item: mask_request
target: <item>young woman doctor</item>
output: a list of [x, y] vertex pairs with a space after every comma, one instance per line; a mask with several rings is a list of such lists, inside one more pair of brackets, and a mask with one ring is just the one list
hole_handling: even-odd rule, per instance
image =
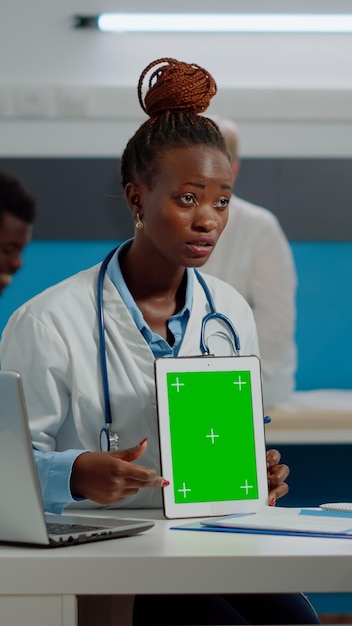
[[[200, 330], [203, 317], [210, 311], [207, 296], [194, 271], [206, 262], [226, 225], [232, 189], [232, 173], [230, 159], [221, 134], [214, 121], [197, 114], [205, 111], [216, 92], [216, 84], [211, 75], [199, 66], [170, 59], [161, 59], [149, 65], [142, 73], [137, 87], [140, 104], [149, 117], [129, 141], [122, 157], [121, 173], [126, 199], [135, 221], [135, 236], [113, 254], [102, 280], [102, 296], [106, 366], [109, 394], [105, 399], [102, 379], [97, 297], [99, 266], [92, 267], [47, 290], [24, 305], [14, 313], [4, 332], [1, 344], [1, 367], [20, 371], [23, 379], [38, 470], [46, 509], [58, 514], [66, 505], [112, 505], [129, 508], [161, 507], [161, 487], [167, 488], [167, 477], [160, 476], [153, 362], [156, 356], [200, 355]], [[316, 616], [302, 596], [296, 595], [263, 597], [220, 596], [159, 596], [158, 600], [137, 596], [133, 608], [133, 624], [317, 623]], [[204, 276], [217, 310], [229, 318], [238, 332], [242, 354], [258, 354], [257, 335], [252, 313], [244, 299], [230, 286], [216, 278]], [[272, 449], [268, 454], [268, 476], [271, 504], [287, 492], [288, 468], [280, 463], [280, 454]], [[206, 331], [206, 342], [215, 355], [235, 354], [233, 341], [221, 320], [213, 320]], [[104, 451], [108, 440], [103, 436], [109, 428], [119, 437], [119, 451]], [[111, 425], [105, 421], [107, 401], [111, 410]], [[149, 87], [143, 99], [142, 88], [149, 73]]]

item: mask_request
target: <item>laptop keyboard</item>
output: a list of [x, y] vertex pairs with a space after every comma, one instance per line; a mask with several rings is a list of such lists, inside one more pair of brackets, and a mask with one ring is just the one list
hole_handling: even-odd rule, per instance
[[47, 527], [49, 534], [54, 535], [59, 535], [75, 533], [84, 532], [90, 532], [98, 530], [102, 530], [101, 526], [73, 524], [58, 523], [48, 522]]

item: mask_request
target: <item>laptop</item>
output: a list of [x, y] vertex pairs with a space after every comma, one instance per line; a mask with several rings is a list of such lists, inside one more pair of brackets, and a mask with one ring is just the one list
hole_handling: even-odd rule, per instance
[[128, 536], [143, 532], [154, 526], [154, 522], [147, 520], [119, 519], [73, 515], [56, 515], [45, 513], [41, 493], [29, 428], [28, 417], [21, 377], [19, 372], [0, 370], [0, 500], [1, 504], [0, 527], [0, 543], [24, 544], [48, 547], [58, 547]]

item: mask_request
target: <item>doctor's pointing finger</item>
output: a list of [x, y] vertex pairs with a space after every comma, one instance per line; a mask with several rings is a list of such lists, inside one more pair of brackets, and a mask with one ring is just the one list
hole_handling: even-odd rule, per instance
[[134, 495], [141, 487], [165, 487], [170, 483], [157, 474], [156, 470], [130, 463], [143, 454], [147, 447], [147, 440], [142, 440], [136, 447], [114, 452], [86, 452], [77, 457], [72, 469], [71, 480], [71, 491], [78, 498], [88, 498], [104, 506], [116, 503], [129, 495]]

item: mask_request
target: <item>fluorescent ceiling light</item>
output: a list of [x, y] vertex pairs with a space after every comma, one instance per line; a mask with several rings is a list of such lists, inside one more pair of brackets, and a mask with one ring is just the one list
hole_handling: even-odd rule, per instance
[[216, 13], [210, 14], [200, 13], [104, 13], [96, 17], [91, 18], [93, 24], [103, 31], [121, 32], [230, 32], [263, 33], [267, 32], [274, 33], [352, 33], [352, 14], [264, 14]]

